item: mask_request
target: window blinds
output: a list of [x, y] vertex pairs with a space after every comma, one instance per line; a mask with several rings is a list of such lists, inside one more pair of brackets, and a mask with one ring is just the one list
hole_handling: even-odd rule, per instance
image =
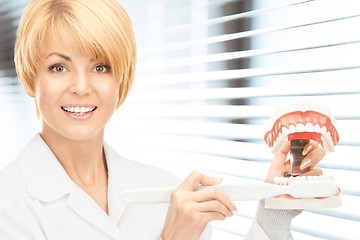
[[[184, 178], [193, 168], [211, 175], [219, 175], [232, 180], [250, 179], [256, 181], [263, 181], [272, 156], [263, 139], [265, 122], [274, 112], [277, 107], [290, 102], [307, 101], [328, 106], [338, 121], [341, 140], [334, 153], [328, 154], [319, 166], [323, 169], [324, 174], [333, 176], [343, 192], [343, 206], [335, 209], [307, 210], [294, 220], [292, 227], [295, 239], [359, 239], [356, 233], [360, 225], [360, 211], [356, 204], [360, 199], [360, 189], [357, 183], [360, 179], [357, 155], [360, 151], [359, 142], [356, 133], [360, 131], [360, 111], [357, 105], [360, 99], [360, 85], [357, 80], [360, 64], [357, 60], [360, 43], [360, 35], [356, 29], [360, 22], [360, 4], [356, 1], [325, 0], [309, 1], [217, 1], [211, 0], [189, 1], [168, 1], [158, 0], [145, 2], [140, 20], [134, 20], [139, 48], [139, 63], [134, 87], [125, 105], [121, 107], [110, 124], [109, 140], [131, 158], [165, 167]], [[239, 213], [231, 219], [213, 223], [214, 231], [213, 239], [238, 239], [244, 236], [249, 228], [256, 210], [256, 203], [250, 202], [237, 203]], [[136, 12], [128, 5], [131, 17], [136, 19]]]
[[[106, 140], [125, 157], [167, 168], [182, 178], [195, 168], [207, 174], [233, 180], [263, 181], [272, 158], [270, 151], [263, 140], [265, 122], [273, 113], [278, 106], [291, 102], [304, 101], [314, 102], [328, 106], [339, 123], [340, 141], [335, 153], [328, 154], [320, 165], [326, 175], [332, 175], [343, 192], [343, 206], [335, 209], [307, 210], [294, 220], [292, 227], [295, 239], [360, 239], [357, 235], [360, 224], [360, 208], [356, 207], [360, 200], [359, 174], [360, 166], [357, 161], [360, 150], [360, 141], [357, 135], [360, 131], [360, 108], [356, 106], [360, 99], [360, 86], [358, 80], [360, 64], [357, 60], [360, 43], [360, 35], [357, 29], [360, 22], [360, 3], [355, 0], [308, 0], [298, 1], [280, 0], [276, 1], [190, 0], [139, 0], [135, 1], [120, 1], [133, 19], [139, 50], [139, 62], [134, 86], [125, 104], [117, 111], [107, 127]], [[32, 135], [37, 126], [33, 104], [18, 84], [12, 85], [16, 80], [8, 61], [0, 57], [0, 73], [1, 81], [0, 88], [1, 140], [11, 146], [1, 151], [1, 159], [10, 159]], [[234, 217], [223, 222], [213, 222], [213, 239], [241, 239], [250, 227], [257, 206], [257, 202], [237, 202], [239, 212]], [[11, 40], [15, 31], [10, 23], [16, 27], [23, 8], [28, 1], [0, 1], [0, 42]], [[11, 52], [13, 46], [1, 45], [0, 52]], [[13, 20], [9, 21], [2, 20], [10, 15]], [[0, 167], [6, 165], [7, 161], [0, 161]]]

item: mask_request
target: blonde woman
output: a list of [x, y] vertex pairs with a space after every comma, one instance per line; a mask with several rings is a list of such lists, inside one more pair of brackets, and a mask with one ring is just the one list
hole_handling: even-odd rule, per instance
[[[13, 240], [58, 240], [83, 239], [90, 240], [123, 239], [151, 240], [156, 239], [172, 240], [211, 239], [211, 231], [207, 224], [214, 220], [222, 220], [233, 215], [236, 208], [227, 196], [213, 189], [194, 192], [194, 188], [199, 184], [212, 185], [220, 183], [221, 179], [206, 176], [196, 171], [192, 173], [180, 184], [179, 180], [171, 174], [163, 170], [124, 159], [104, 141], [104, 127], [116, 109], [124, 102], [133, 82], [136, 64], [136, 45], [129, 17], [116, 0], [32, 0], [24, 11], [19, 28], [15, 51], [15, 60], [18, 76], [27, 94], [35, 100], [38, 117], [42, 124], [41, 132], [35, 135], [11, 164], [0, 173], [0, 239]], [[170, 205], [160, 204], [126, 205], [120, 201], [120, 194], [124, 188], [164, 187], [164, 186], [178, 186], [172, 196]], [[280, 234], [289, 232], [290, 221], [297, 213], [288, 211], [274, 212], [277, 218], [287, 217], [288, 221], [277, 226]], [[267, 224], [255, 221], [247, 236], [260, 236], [267, 240]], [[269, 172], [269, 179], [274, 175], [282, 175], [287, 171], [284, 167], [285, 155], [277, 158]], [[314, 145], [312, 150], [314, 167], [323, 156], [321, 149]], [[269, 219], [261, 212], [257, 219]]]

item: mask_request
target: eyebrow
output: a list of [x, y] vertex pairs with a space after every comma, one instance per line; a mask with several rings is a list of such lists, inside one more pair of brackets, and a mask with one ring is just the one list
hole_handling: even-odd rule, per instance
[[[60, 57], [65, 59], [65, 60], [70, 62], [72, 61], [71, 57], [65, 55], [60, 53], [54, 52], [52, 53], [50, 53], [46, 58], [46, 59], [53, 55], [56, 55]], [[90, 62], [92, 62], [95, 60], [91, 59], [90, 58]]]
[[67, 61], [71, 62], [72, 61], [70, 57], [62, 54], [61, 53], [57, 53], [56, 52], [49, 54], [46, 58], [46, 59], [53, 55], [56, 55], [60, 57], [65, 59]]

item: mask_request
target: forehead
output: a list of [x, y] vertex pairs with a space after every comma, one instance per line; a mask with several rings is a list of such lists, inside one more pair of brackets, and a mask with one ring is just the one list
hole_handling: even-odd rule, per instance
[[42, 45], [43, 47], [41, 54], [42, 58], [46, 58], [50, 54], [54, 52], [62, 54], [68, 56], [72, 56], [76, 55], [81, 57], [85, 57], [89, 59], [96, 59], [106, 61], [107, 59], [103, 53], [92, 44], [85, 40], [80, 38], [80, 36], [74, 36], [73, 33], [65, 34], [61, 34], [58, 32], [53, 32], [55, 33], [47, 32], [46, 36]]

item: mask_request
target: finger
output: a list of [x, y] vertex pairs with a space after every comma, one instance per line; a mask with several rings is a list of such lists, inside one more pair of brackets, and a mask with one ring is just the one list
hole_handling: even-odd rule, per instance
[[226, 215], [225, 217], [222, 213], [216, 212], [205, 212], [201, 213], [206, 222], [210, 222], [215, 220], [219, 220], [222, 221], [226, 219]]
[[279, 166], [283, 164], [284, 163], [289, 152], [291, 147], [290, 142], [291, 141], [287, 141], [284, 146], [282, 150], [275, 154], [274, 158], [272, 162], [272, 165], [277, 166]]
[[313, 169], [306, 172], [300, 175], [301, 176], [321, 176], [322, 174], [322, 170], [319, 168], [315, 168], [317, 169]]
[[301, 164], [300, 169], [304, 169], [308, 167], [314, 168], [321, 160], [325, 155], [326, 153], [324, 149], [319, 147], [310, 152], [303, 160]]
[[179, 187], [185, 190], [192, 191], [200, 184], [205, 186], [214, 185], [218, 184], [222, 182], [222, 178], [213, 177], [207, 176], [196, 170], [195, 170], [188, 175], [188, 176]]
[[228, 209], [231, 211], [237, 211], [236, 207], [232, 202], [226, 195], [222, 193], [218, 190], [214, 188], [208, 187], [210, 188], [205, 188], [197, 191], [195, 192], [194, 193], [192, 197], [193, 201], [199, 202], [203, 202], [207, 201], [216, 200], [224, 205]]
[[306, 155], [313, 150], [319, 147], [319, 144], [316, 142], [312, 140], [307, 144], [306, 144], [303, 150], [302, 154], [305, 155]]
[[215, 200], [211, 200], [213, 201], [208, 201], [199, 203], [197, 206], [197, 210], [201, 212], [218, 212], [222, 214], [227, 217], [229, 217], [233, 216], [233, 212], [220, 202]]

